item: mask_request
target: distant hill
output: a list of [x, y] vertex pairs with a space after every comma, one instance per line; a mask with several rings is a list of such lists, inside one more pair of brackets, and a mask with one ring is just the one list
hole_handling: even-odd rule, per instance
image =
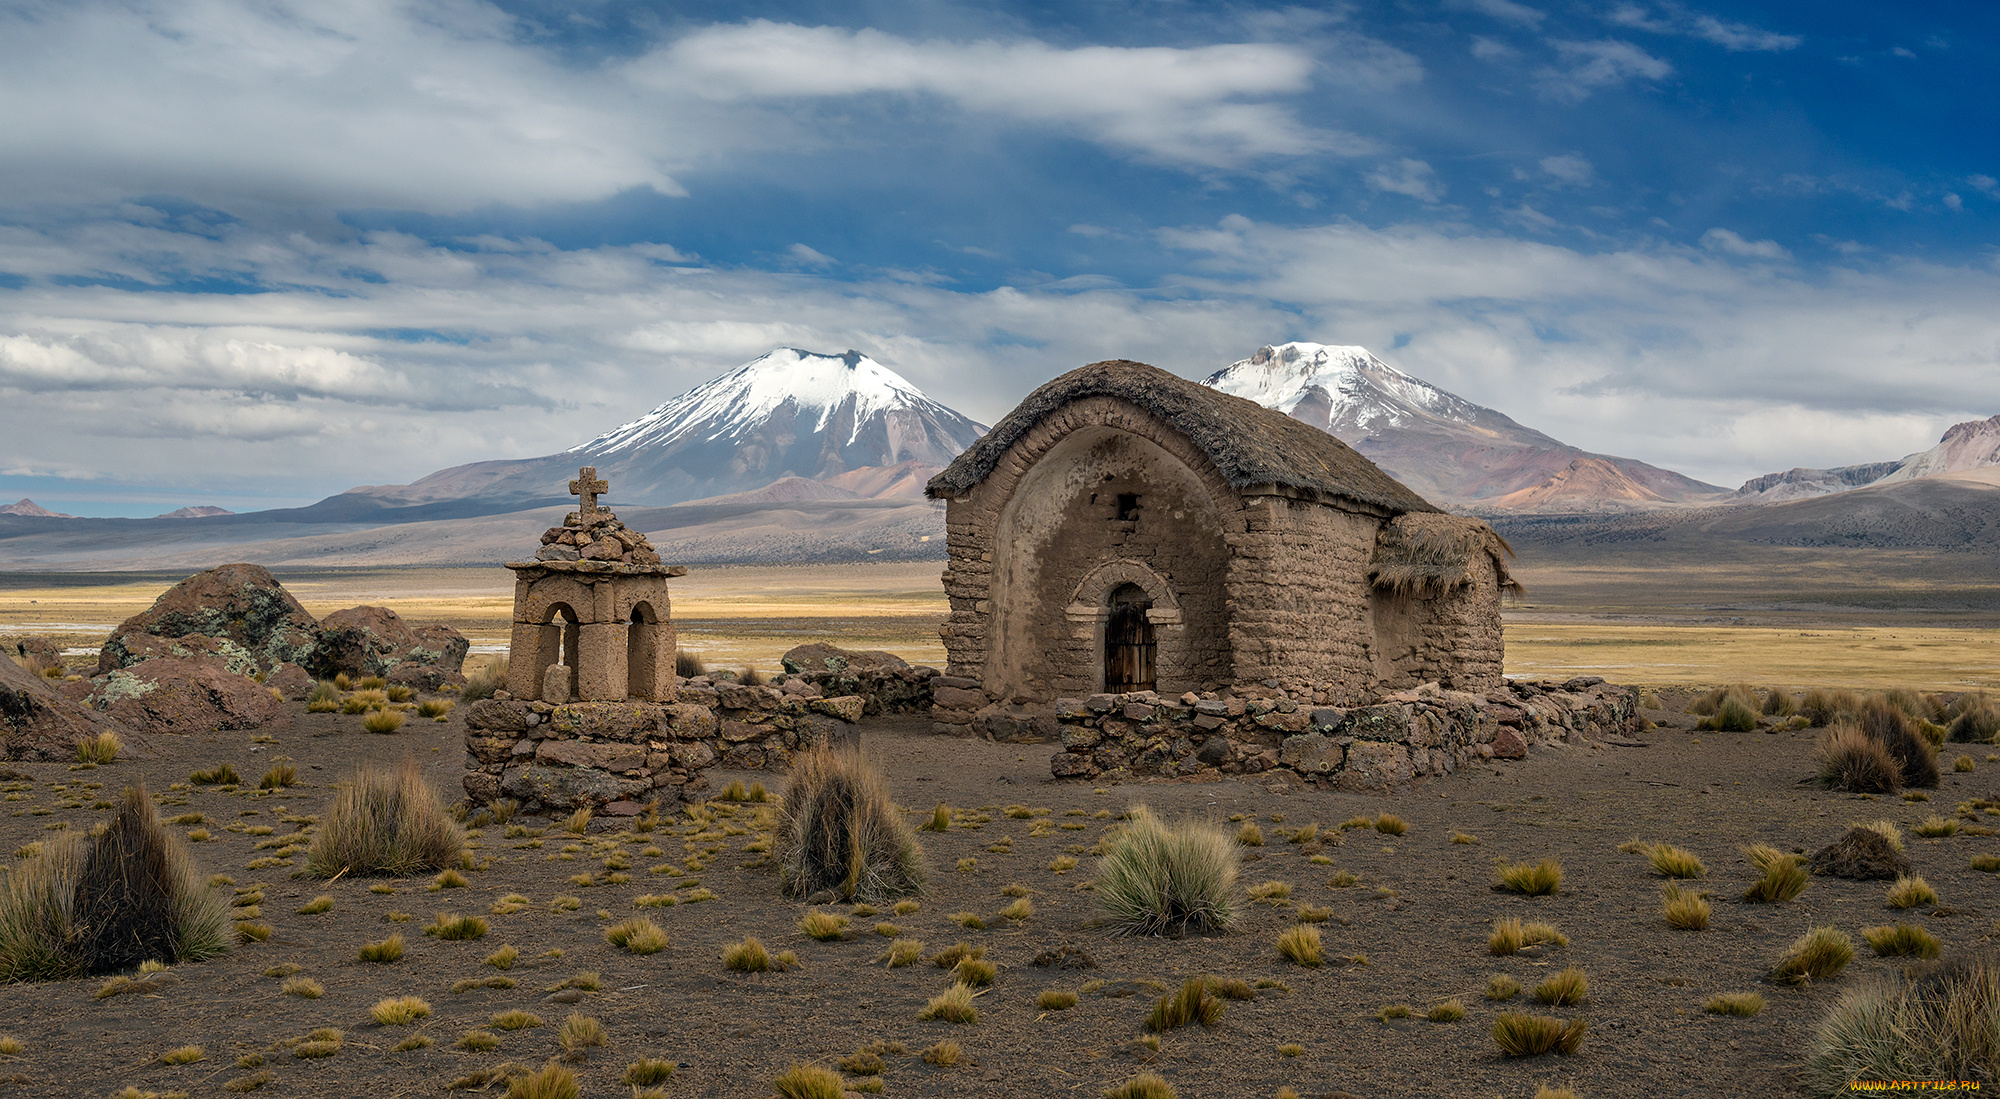
[[1507, 512], [1624, 510], [1703, 503], [1725, 497], [1728, 491], [1633, 459], [1588, 453], [1393, 368], [1362, 347], [1296, 342], [1269, 346], [1210, 375], [1204, 383], [1224, 392], [1251, 399], [1336, 435], [1421, 494], [1443, 506]]
[[1731, 498], [1731, 502], [1776, 503], [1844, 492], [1857, 488], [2000, 466], [2000, 414], [1987, 420], [1962, 422], [1948, 429], [1935, 447], [1895, 460], [1826, 469], [1797, 468], [1781, 473], [1769, 474], [1748, 480]]
[[25, 498], [13, 504], [0, 507], [0, 515], [7, 515], [38, 518], [70, 519], [77, 517], [51, 511], [36, 504], [30, 499]]
[[236, 514], [230, 510], [219, 507], [203, 505], [204, 506], [187, 506], [153, 517], [160, 519], [174, 519], [207, 518]]

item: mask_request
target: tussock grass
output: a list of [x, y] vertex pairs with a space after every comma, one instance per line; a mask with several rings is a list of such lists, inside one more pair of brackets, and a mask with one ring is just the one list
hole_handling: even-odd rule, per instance
[[973, 1003], [973, 991], [968, 985], [954, 984], [951, 988], [930, 1000], [919, 1012], [917, 1017], [921, 1020], [934, 1020], [938, 1019], [961, 1024], [971, 1024], [977, 1022], [978, 1012]]
[[439, 913], [434, 916], [433, 922], [423, 928], [424, 934], [444, 941], [472, 941], [484, 938], [489, 929], [488, 921], [481, 916]]
[[1923, 928], [1905, 923], [1899, 923], [1893, 926], [1878, 926], [1862, 928], [1861, 936], [1877, 956], [1915, 957], [1922, 959], [1935, 959], [1941, 954], [1942, 945], [1936, 937]]
[[1276, 940], [1276, 947], [1280, 955], [1297, 965], [1315, 969], [1325, 963], [1320, 932], [1317, 926], [1310, 924], [1297, 924], [1280, 933]]
[[1237, 915], [1232, 895], [1241, 862], [1237, 847], [1223, 830], [1189, 819], [1166, 825], [1143, 807], [1132, 810], [1130, 822], [1112, 839], [1110, 850], [1102, 856], [1092, 886], [1096, 899], [1122, 933], [1142, 935], [1198, 933], [1225, 930]]
[[142, 785], [127, 787], [110, 822], [96, 836], [61, 835], [47, 842], [38, 856], [20, 863], [0, 885], [0, 979], [16, 981], [58, 980], [128, 968], [150, 960], [171, 963], [201, 960], [225, 952], [232, 943], [223, 901], [200, 877], [180, 840], [161, 822]]
[[1483, 996], [1489, 1000], [1499, 1002], [1512, 999], [1523, 990], [1518, 980], [1509, 975], [1500, 974], [1490, 977]]
[[1407, 1003], [1397, 1003], [1384, 1006], [1377, 1011], [1376, 1018], [1380, 1021], [1386, 1023], [1392, 1020], [1411, 1018], [1413, 1010]]
[[1275, 904], [1288, 901], [1293, 887], [1287, 882], [1272, 880], [1248, 887], [1245, 894], [1254, 902]]
[[967, 957], [959, 961], [952, 969], [950, 975], [955, 981], [973, 988], [983, 988], [991, 986], [997, 977], [998, 971], [996, 964], [982, 958]]
[[1497, 884], [1505, 890], [1531, 896], [1552, 895], [1559, 889], [1563, 875], [1562, 868], [1557, 860], [1550, 858], [1533, 864], [1500, 862], [1496, 868]]
[[669, 944], [667, 933], [651, 920], [645, 917], [632, 917], [606, 929], [603, 936], [607, 942], [634, 955], [648, 955], [658, 953], [666, 949]]
[[306, 859], [305, 870], [314, 876], [329, 877], [343, 873], [355, 876], [400, 876], [444, 868], [463, 859], [464, 833], [447, 812], [413, 760], [394, 770], [365, 767], [339, 786], [323, 814]]
[[162, 1063], [170, 1065], [181, 1065], [199, 1062], [205, 1058], [205, 1052], [202, 1046], [196, 1045], [185, 1045], [170, 1050], [162, 1054], [159, 1059]]
[[1711, 914], [1711, 905], [1701, 892], [1683, 887], [1677, 882], [1663, 883], [1663, 915], [1669, 925], [1681, 930], [1701, 931], [1707, 928]]
[[796, 756], [774, 841], [773, 860], [778, 864], [782, 887], [790, 895], [804, 897], [830, 888], [843, 900], [883, 900], [924, 891], [927, 874], [921, 849], [900, 813], [890, 801], [884, 776], [854, 749], [835, 750], [823, 744]]
[[334, 906], [333, 898], [329, 895], [323, 894], [316, 897], [297, 910], [298, 915], [318, 915], [331, 911]]
[[241, 785], [242, 780], [239, 774], [228, 763], [222, 763], [207, 771], [198, 771], [190, 774], [190, 782], [196, 785]]
[[1819, 781], [1823, 787], [1857, 793], [1890, 794], [1899, 791], [1903, 780], [1900, 766], [1883, 744], [1852, 723], [1843, 721], [1828, 727], [1816, 745], [1816, 756], [1819, 763]]
[[899, 938], [891, 942], [889, 949], [879, 960], [886, 961], [888, 967], [897, 968], [908, 966], [921, 959], [925, 944], [922, 940], [907, 938]]
[[1587, 1031], [1587, 1022], [1580, 1017], [1565, 1023], [1558, 1019], [1511, 1012], [1497, 1016], [1492, 1031], [1493, 1039], [1502, 1053], [1510, 1057], [1534, 1056], [1552, 1052], [1567, 1056], [1577, 1052]]
[[1103, 1092], [1103, 1099], [1177, 1099], [1177, 1092], [1164, 1078], [1153, 1072], [1147, 1071], [1138, 1074]]
[[1198, 1023], [1204, 1027], [1212, 1027], [1219, 1023], [1225, 1009], [1225, 1003], [1211, 992], [1208, 980], [1198, 977], [1185, 981], [1180, 989], [1157, 1000], [1147, 1020], [1147, 1028], [1158, 1033]]
[[1710, 1014], [1747, 1018], [1756, 1016], [1763, 1009], [1765, 1002], [1764, 998], [1759, 992], [1717, 994], [1703, 1003], [1703, 1010]]
[[410, 1024], [431, 1014], [431, 1005], [415, 995], [381, 999], [371, 1008], [370, 1015], [377, 1024], [385, 1026]]
[[1939, 786], [1940, 776], [1936, 760], [1936, 745], [1922, 733], [1904, 712], [1879, 696], [1865, 702], [1857, 722], [1864, 733], [1882, 745], [1897, 765], [1903, 786], [1930, 789]]
[[1816, 1095], [1847, 1094], [1849, 1080], [1950, 1079], [1990, 1080], [2000, 1075], [2000, 963], [1989, 953], [1929, 967], [1915, 975], [1865, 986], [1843, 996], [1822, 1020], [1806, 1052], [1803, 1077], [1809, 1091]]
[[382, 964], [389, 964], [399, 961], [403, 955], [405, 947], [404, 941], [399, 933], [377, 942], [365, 944], [358, 950], [358, 961]]
[[518, 1009], [510, 1009], [491, 1016], [488, 1025], [495, 1029], [506, 1031], [516, 1031], [540, 1027], [544, 1025], [540, 1017], [529, 1012]]
[[642, 1058], [634, 1062], [628, 1064], [621, 1079], [623, 1083], [635, 1087], [644, 1087], [666, 1082], [672, 1075], [677, 1067], [674, 1062], [660, 1059]]
[[558, 1030], [558, 1043], [565, 1052], [574, 1058], [590, 1048], [604, 1046], [608, 1040], [607, 1032], [601, 1023], [595, 1018], [572, 1012]]
[[90, 763], [98, 765], [108, 765], [114, 762], [123, 746], [122, 742], [115, 732], [104, 730], [94, 736], [81, 739], [76, 743], [76, 760], [80, 763]]
[[848, 937], [849, 917], [815, 909], [810, 911], [802, 918], [799, 926], [802, 933], [817, 941], [839, 941]]
[[382, 709], [370, 711], [364, 718], [362, 724], [364, 731], [375, 734], [389, 734], [397, 732], [404, 724], [406, 720], [405, 714], [398, 710]]
[[1807, 863], [1804, 857], [1780, 851], [1767, 845], [1755, 844], [1745, 848], [1745, 854], [1762, 875], [1743, 895], [1743, 900], [1752, 903], [1777, 903], [1792, 900], [1806, 889], [1810, 881]]
[[288, 761], [277, 763], [268, 769], [257, 785], [260, 790], [275, 790], [288, 788], [298, 784], [298, 775], [296, 765]]
[[1733, 731], [1750, 731], [1757, 727], [1760, 708], [1752, 691], [1748, 700], [1732, 690], [1715, 708], [1711, 715], [1697, 724], [1696, 728], [1702, 730]]
[[747, 937], [741, 941], [725, 947], [723, 957], [725, 968], [732, 971], [748, 973], [767, 972], [773, 968], [772, 958], [767, 949], [754, 937]]
[[453, 1044], [453, 1048], [471, 1052], [484, 1052], [498, 1047], [500, 1040], [497, 1036], [483, 1029], [475, 1029], [464, 1034]]
[[1669, 879], [1697, 879], [1705, 876], [1707, 872], [1703, 861], [1694, 853], [1669, 844], [1652, 844], [1645, 847], [1643, 851], [1656, 872]]
[[281, 993], [305, 999], [318, 999], [324, 995], [324, 988], [319, 982], [309, 977], [298, 976], [285, 979], [281, 986]]
[[1075, 991], [1049, 989], [1039, 993], [1036, 1000], [1038, 1009], [1046, 1011], [1060, 1011], [1072, 1009], [1078, 1001], [1078, 995]]
[[1581, 1003], [1587, 1000], [1589, 995], [1589, 982], [1586, 974], [1581, 968], [1570, 966], [1540, 983], [1534, 990], [1534, 996], [1539, 1002], [1552, 1006], [1564, 1006]]
[[1961, 826], [1960, 821], [1955, 818], [1946, 818], [1933, 814], [1911, 828], [1917, 836], [1924, 838], [1945, 838], [1956, 834]]
[[454, 888], [463, 888], [469, 884], [469, 880], [458, 870], [454, 868], [446, 868], [433, 879], [432, 890], [440, 890]]
[[519, 955], [519, 951], [511, 945], [504, 945], [485, 958], [483, 964], [505, 971], [511, 969]]
[[579, 1099], [581, 1088], [575, 1075], [570, 1069], [551, 1062], [539, 1071], [513, 1078], [503, 1099]]
[[1408, 831], [1409, 825], [1399, 817], [1386, 813], [1379, 813], [1373, 822], [1373, 826], [1376, 831], [1383, 834], [1401, 836]]
[[939, 1042], [925, 1049], [920, 1056], [924, 1062], [940, 1067], [953, 1067], [963, 1058], [963, 1048], [955, 1041], [947, 1039]]
[[1920, 874], [1914, 873], [1897, 878], [1887, 893], [1886, 901], [1889, 907], [1896, 909], [1909, 909], [1917, 906], [1937, 903], [1938, 895]]
[[1010, 921], [1020, 922], [1030, 919], [1034, 915], [1034, 910], [1031, 900], [1026, 897], [1020, 897], [1001, 909], [998, 915]]
[[950, 809], [945, 802], [939, 802], [928, 819], [918, 829], [922, 831], [943, 833], [949, 830], [951, 821]]
[[1235, 842], [1242, 846], [1261, 847], [1265, 842], [1262, 830], [1256, 822], [1246, 822], [1239, 830], [1235, 838]]
[[1434, 1005], [1424, 1014], [1427, 1020], [1440, 1023], [1461, 1021], [1466, 1017], [1467, 1010], [1462, 1000], [1453, 998]]
[[1479, 841], [1476, 836], [1460, 831], [1455, 831], [1450, 834], [1450, 842], [1456, 845], [1477, 845]]
[[1522, 922], [1517, 916], [1496, 921], [1489, 938], [1489, 953], [1498, 956], [1510, 956], [1518, 953], [1525, 944], [1522, 932]]
[[1814, 927], [1791, 944], [1774, 967], [1771, 979], [1780, 984], [1806, 984], [1835, 977], [1850, 963], [1854, 955], [1853, 942], [1846, 934], [1831, 926]]

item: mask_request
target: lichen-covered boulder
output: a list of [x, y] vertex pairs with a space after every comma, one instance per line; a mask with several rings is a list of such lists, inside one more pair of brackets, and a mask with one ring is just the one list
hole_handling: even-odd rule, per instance
[[[184, 579], [159, 597], [153, 607], [122, 622], [102, 646], [97, 672], [101, 675], [152, 658], [215, 656], [230, 664], [254, 663], [261, 670], [283, 663], [307, 664], [319, 643], [318, 624], [266, 569], [241, 563], [220, 566]], [[218, 644], [182, 654], [166, 651], [151, 639], [183, 639], [196, 637], [214, 639]]]
[[53, 760], [74, 758], [75, 744], [105, 731], [116, 733], [129, 749], [140, 749], [139, 738], [130, 730], [67, 695], [62, 686], [28, 672], [12, 660], [0, 656], [0, 744], [7, 760]]
[[264, 685], [231, 671], [222, 661], [211, 657], [169, 658], [147, 660], [128, 668], [116, 669], [96, 678], [89, 702], [92, 707], [128, 727], [147, 733], [170, 733], [267, 728], [288, 722], [282, 702]]
[[351, 676], [381, 676], [425, 690], [435, 690], [458, 674], [470, 643], [450, 626], [434, 625], [414, 628], [391, 608], [364, 605], [330, 613], [319, 623], [320, 643], [308, 668], [322, 679], [345, 673]]
[[781, 657], [781, 663], [787, 673], [809, 675], [820, 673], [845, 673], [849, 671], [899, 669], [910, 666], [901, 658], [885, 651], [867, 650], [848, 650], [824, 643], [812, 643], [794, 647]]

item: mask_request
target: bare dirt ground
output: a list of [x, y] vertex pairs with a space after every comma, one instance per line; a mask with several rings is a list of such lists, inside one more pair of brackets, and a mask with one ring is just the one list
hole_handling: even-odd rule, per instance
[[[359, 718], [294, 710], [290, 727], [166, 739], [171, 755], [77, 771], [64, 764], [15, 764], [0, 851], [92, 825], [123, 786], [143, 779], [169, 816], [198, 812], [211, 839], [190, 846], [202, 869], [262, 893], [256, 919], [273, 931], [217, 960], [174, 968], [157, 991], [95, 998], [103, 980], [0, 987], [0, 1030], [26, 1047], [0, 1064], [0, 1094], [103, 1097], [123, 1088], [222, 1096], [225, 1083], [270, 1074], [260, 1096], [445, 1095], [453, 1082], [510, 1060], [536, 1067], [559, 1054], [555, 1031], [572, 1011], [600, 1020], [609, 1040], [575, 1065], [586, 1096], [628, 1095], [623, 1066], [645, 1056], [679, 1063], [668, 1096], [763, 1096], [791, 1062], [833, 1063], [872, 1042], [887, 1042], [885, 1096], [1090, 1096], [1148, 1067], [1189, 1097], [1301, 1095], [1529, 1097], [1545, 1083], [1596, 1096], [1797, 1095], [1791, 1069], [1821, 1013], [1845, 988], [1894, 973], [1898, 963], [1862, 954], [1837, 980], [1799, 990], [1764, 980], [1780, 949], [1811, 926], [1830, 923], [1848, 932], [1901, 919], [1927, 927], [1953, 951], [1985, 944], [2000, 913], [1994, 878], [1968, 868], [1971, 855], [2000, 852], [1993, 836], [1909, 839], [1909, 855], [1942, 902], [1900, 914], [1885, 907], [1885, 885], [1819, 878], [1790, 904], [1738, 903], [1753, 874], [1740, 849], [1750, 841], [1812, 851], [1857, 819], [1913, 823], [1972, 797], [1993, 797], [2000, 764], [1978, 747], [1974, 772], [1948, 773], [1927, 804], [1826, 793], [1806, 785], [1813, 732], [1696, 733], [1675, 713], [1640, 746], [1541, 750], [1386, 796], [1268, 788], [1243, 781], [1081, 786], [1049, 780], [1048, 748], [933, 738], [922, 720], [877, 720], [862, 738], [914, 821], [941, 800], [961, 812], [950, 832], [922, 834], [933, 886], [910, 915], [828, 907], [851, 918], [853, 941], [816, 942], [798, 929], [808, 906], [785, 898], [757, 852], [756, 806], [734, 806], [705, 826], [680, 815], [650, 834], [594, 830], [581, 838], [538, 818], [481, 828], [468, 886], [433, 890], [429, 876], [394, 881], [294, 879], [302, 855], [267, 864], [286, 836], [323, 811], [332, 782], [362, 761], [414, 756], [449, 794], [459, 775], [461, 721], [413, 722], [388, 738], [362, 733]], [[1161, 814], [1259, 822], [1267, 843], [1246, 849], [1243, 883], [1289, 882], [1287, 902], [1246, 904], [1231, 933], [1179, 940], [1116, 938], [1101, 925], [1089, 890], [1094, 846], [1126, 808], [1142, 802]], [[918, 1009], [952, 982], [939, 967], [886, 968], [881, 922], [938, 950], [961, 941], [981, 947], [1000, 970], [972, 1025], [917, 1020]], [[1683, 845], [1706, 859], [1715, 915], [1705, 932], [1672, 931], [1660, 916], [1660, 881], [1643, 858], [1615, 850], [1632, 837]], [[1229, 1007], [1217, 1027], [1169, 1031], [1155, 1051], [1137, 1043], [1157, 996], [1198, 973], [1281, 984]], [[1495, 1015], [1510, 1008], [1589, 1017], [1590, 1032], [1578, 1056], [1504, 1059], [1488, 1036]], [[1482, 999], [1489, 976], [1509, 973], [1527, 987], [1572, 964], [1590, 975], [1589, 1002], [1564, 1010]], [[1491, 921], [1510, 916], [1553, 922], [1570, 944], [1532, 956], [1492, 957], [1486, 949]], [[1560, 859], [1566, 873], [1558, 894], [1535, 899], [1491, 891], [1494, 860]], [[1304, 906], [1325, 908], [1326, 966], [1311, 971], [1283, 960], [1272, 943]], [[278, 756], [295, 759], [304, 783], [275, 793], [188, 786], [189, 772], [227, 762], [252, 784]], [[721, 951], [746, 935], [799, 955], [801, 969], [755, 976], [725, 971]], [[637, 913], [651, 916], [672, 939], [664, 953], [635, 957], [606, 944], [604, 928]], [[491, 928], [480, 941], [440, 942], [421, 930], [440, 911], [484, 915]], [[368, 1008], [388, 996], [421, 996], [432, 1014], [412, 1026], [377, 1027]], [[1755, 1019], [1709, 1016], [1700, 1005], [1714, 993], [1754, 990], [1769, 1002]], [[328, 1026], [345, 1034], [332, 1057], [300, 1059], [286, 1043]], [[1038, 969], [1036, 955], [1067, 943], [1088, 951], [1095, 970]], [[408, 950], [396, 964], [361, 963], [357, 949], [400, 932]], [[1026, 886], [1034, 914], [1021, 922], [999, 917], [1008, 885]], [[916, 1053], [949, 1038], [967, 1057], [952, 1069], [925, 1064]], [[293, 968], [325, 989], [317, 1000], [284, 994], [276, 975]], [[1382, 812], [1409, 822], [1403, 836], [1338, 824]], [[544, 1025], [511, 1032], [486, 1026], [508, 1008], [534, 1013]], [[1049, 988], [1083, 993], [1070, 1011], [1039, 1011], [1035, 995]], [[1425, 1022], [1425, 1009], [1455, 997], [1468, 1009], [1463, 1022]], [[489, 1052], [454, 1049], [463, 1034], [485, 1028], [500, 1040]], [[202, 1061], [169, 1067], [159, 1055], [187, 1043], [203, 1047]], [[779, 775], [714, 773], [716, 790], [737, 778], [783, 789]], [[1281, 833], [1317, 822], [1320, 844], [1288, 844]], [[521, 955], [505, 973], [481, 961], [504, 944]], [[514, 987], [452, 991], [460, 980], [509, 977]], [[553, 989], [584, 972], [597, 974], [594, 990]], [[1377, 1011], [1400, 1002], [1417, 1017], [1383, 1023]], [[334, 899], [330, 912], [298, 914], [321, 893]], [[526, 906], [496, 915], [496, 902], [518, 892]], [[675, 896], [671, 907], [639, 907], [643, 894]], [[987, 930], [960, 927], [956, 913], [983, 916]], [[433, 1044], [395, 1052], [413, 1034]]]

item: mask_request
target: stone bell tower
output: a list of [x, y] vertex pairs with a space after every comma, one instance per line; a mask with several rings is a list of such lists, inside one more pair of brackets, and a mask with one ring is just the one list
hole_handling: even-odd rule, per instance
[[534, 560], [506, 564], [517, 575], [507, 691], [516, 699], [565, 703], [573, 701], [675, 701], [676, 634], [671, 620], [667, 580], [686, 574], [684, 567], [665, 565], [641, 533], [626, 528], [610, 511], [597, 507], [597, 496], [610, 488], [593, 467], [584, 467], [568, 489], [580, 499], [578, 510], [567, 515], [562, 526], [547, 530]]

